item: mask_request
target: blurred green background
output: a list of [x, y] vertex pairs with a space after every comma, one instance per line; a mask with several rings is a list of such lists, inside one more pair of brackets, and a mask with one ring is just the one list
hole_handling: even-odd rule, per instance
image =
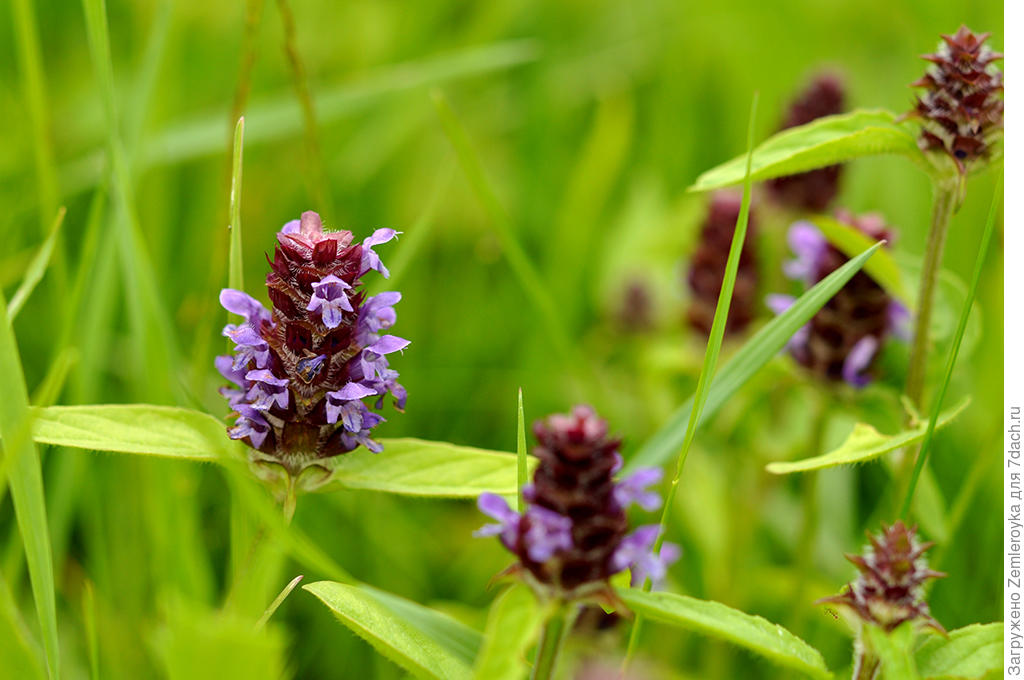
[[[291, 0], [292, 41], [278, 2], [109, 2], [117, 144], [113, 144], [79, 2], [14, 0], [0, 11], [0, 281], [9, 300], [61, 204], [68, 212], [53, 265], [15, 324], [30, 392], [61, 362], [74, 360], [57, 403], [144, 402], [187, 405], [226, 416], [212, 361], [224, 349], [217, 295], [227, 276], [228, 155], [234, 110], [247, 115], [242, 216], [247, 290], [259, 297], [276, 230], [308, 208], [360, 238], [385, 225], [405, 235], [380, 251], [403, 295], [396, 332], [414, 344], [394, 363], [410, 393], [407, 414], [389, 414], [381, 436], [412, 436], [514, 450], [516, 388], [523, 387], [528, 420], [585, 400], [624, 437], [627, 458], [694, 389], [705, 340], [685, 326], [684, 272], [708, 197], [685, 192], [698, 173], [743, 151], [751, 96], [759, 90], [758, 140], [775, 131], [791, 98], [823, 67], [842, 73], [849, 106], [907, 110], [925, 62], [917, 58], [963, 22], [1003, 47], [1001, 3], [890, 0], [685, 3], [667, 1], [322, 2]], [[225, 476], [211, 468], [50, 449], [43, 458], [57, 578], [62, 650], [69, 677], [88, 677], [82, 589], [93, 583], [101, 677], [404, 677], [301, 590], [286, 600], [266, 635], [254, 638], [248, 628], [274, 595], [298, 572], [311, 581], [329, 576], [261, 548], [251, 561], [229, 549], [229, 537], [253, 522], [232, 510]], [[812, 601], [837, 591], [855, 572], [843, 560], [888, 513], [889, 478], [882, 464], [828, 471], [817, 480], [770, 477], [765, 462], [808, 456], [809, 418], [825, 391], [784, 356], [766, 368], [697, 435], [669, 536], [685, 549], [666, 587], [764, 615], [820, 646], [833, 669], [849, 663], [849, 634]], [[922, 527], [949, 576], [931, 590], [932, 614], [949, 629], [998, 617], [1001, 541], [998, 458], [1002, 391], [1002, 252], [994, 246], [982, 279], [973, 331], [954, 377], [949, 400], [973, 394], [970, 409], [937, 437], [932, 459], [938, 488]], [[338, 493], [300, 499], [295, 526], [358, 578], [483, 626], [490, 577], [510, 561], [497, 542], [469, 538], [483, 520], [471, 505]], [[878, 157], [849, 164], [838, 203], [856, 212], [881, 211], [900, 234], [893, 248], [911, 261], [923, 253], [932, 195], [926, 176], [902, 158]], [[563, 354], [506, 260], [494, 221], [459, 165], [430, 99], [442, 91], [465, 126], [513, 233], [555, 301], [573, 349]], [[34, 677], [39, 636], [13, 512], [6, 496], [0, 506], [4, 614], [0, 627], [0, 676]], [[703, 678], [778, 677], [778, 671], [735, 649], [648, 624], [639, 651], [651, 676]], [[896, 346], [886, 352], [882, 380], [863, 391], [833, 393], [825, 440], [837, 443], [858, 419], [893, 433], [904, 419], [899, 400], [907, 349]], [[971, 271], [996, 175], [991, 170], [974, 177], [950, 233], [944, 266], [962, 281]], [[756, 236], [764, 291], [777, 293], [787, 217], [767, 209]], [[634, 281], [652, 296], [652, 325], [642, 330], [621, 323], [625, 290]], [[575, 654], [617, 657], [626, 626], [578, 637]], [[963, 294], [953, 282], [940, 303], [940, 323], [952, 324]], [[36, 33], [44, 81], [34, 77], [25, 36]], [[807, 510], [818, 519], [811, 549], [800, 545]], [[315, 128], [303, 123], [302, 88], [312, 93]], [[300, 58], [306, 81], [295, 79], [286, 45]], [[237, 578], [250, 579], [243, 596], [230, 588]], [[728, 338], [723, 359], [743, 343]]]

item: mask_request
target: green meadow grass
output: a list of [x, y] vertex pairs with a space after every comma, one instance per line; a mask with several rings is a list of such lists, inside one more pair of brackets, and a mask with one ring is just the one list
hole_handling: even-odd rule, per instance
[[[331, 3], [293, 0], [289, 29], [276, 2], [12, 0], [0, 18], [0, 298], [13, 304], [0, 332], [0, 434], [4, 442], [0, 509], [0, 676], [85, 678], [204, 677], [407, 677], [341, 624], [319, 598], [332, 600], [340, 618], [360, 609], [387, 618], [404, 605], [388, 592], [433, 608], [426, 623], [475, 637], [510, 617], [512, 654], [528, 646], [530, 633], [509, 609], [487, 610], [499, 591], [488, 584], [511, 560], [495, 541], [470, 538], [485, 519], [468, 500], [413, 498], [351, 487], [302, 497], [291, 525], [243, 468], [97, 453], [30, 441], [34, 406], [145, 402], [227, 416], [212, 358], [224, 349], [219, 289], [244, 282], [258, 298], [277, 229], [309, 208], [360, 238], [385, 225], [404, 234], [380, 250], [393, 275], [376, 289], [402, 290], [396, 331], [413, 343], [394, 363], [410, 393], [406, 414], [389, 413], [380, 436], [432, 440], [501, 451], [519, 451], [534, 418], [589, 402], [624, 439], [623, 457], [674, 467], [705, 353], [705, 339], [685, 326], [685, 266], [701, 223], [706, 195], [686, 191], [703, 172], [745, 152], [751, 96], [760, 93], [754, 141], [775, 132], [789, 98], [821, 67], [840, 71], [848, 84], [848, 106], [903, 111], [939, 35], [965, 23], [1003, 45], [1001, 3], [931, 3], [908, 0], [645, 2]], [[899, 396], [908, 350], [895, 344], [882, 356], [880, 381], [835, 399], [818, 452], [806, 450], [821, 390], [785, 355], [763, 363], [744, 343], [771, 320], [764, 308], [751, 332], [724, 340], [703, 413], [667, 522], [667, 539], [684, 547], [666, 589], [776, 621], [817, 648], [833, 671], [849, 664], [849, 635], [812, 601], [837, 592], [854, 574], [844, 559], [887, 514], [896, 492], [886, 467], [877, 463], [820, 471], [809, 504], [799, 478], [766, 473], [767, 463], [806, 459], [839, 448], [859, 421], [890, 435], [906, 428]], [[928, 465], [916, 489], [923, 530], [948, 574], [929, 594], [933, 615], [950, 630], [1000, 617], [999, 412], [1002, 401], [1002, 255], [997, 232], [969, 288], [998, 173], [974, 176], [949, 232], [929, 385], [949, 384], [944, 411], [970, 394], [970, 407], [928, 438]], [[905, 275], [923, 253], [932, 197], [927, 175], [900, 157], [870, 157], [849, 163], [838, 203], [856, 212], [880, 211], [898, 231], [892, 259]], [[786, 673], [740, 649], [652, 621], [640, 634], [633, 662], [661, 678], [777, 678]], [[755, 237], [765, 293], [785, 291], [779, 273], [787, 224], [775, 215], [760, 221]], [[640, 333], [618, 323], [626, 286], [636, 279], [652, 290], [654, 327]], [[614, 669], [625, 650], [630, 628], [622, 624], [608, 641], [573, 640], [568, 656], [606, 654]], [[799, 570], [802, 521], [808, 506], [818, 514], [806, 573]], [[509, 667], [489, 639], [476, 669]], [[472, 656], [455, 643], [459, 672], [473, 670]], [[235, 141], [238, 115], [244, 115], [244, 157]], [[963, 302], [977, 291], [973, 314], [960, 319]], [[300, 573], [303, 586], [274, 601]]]

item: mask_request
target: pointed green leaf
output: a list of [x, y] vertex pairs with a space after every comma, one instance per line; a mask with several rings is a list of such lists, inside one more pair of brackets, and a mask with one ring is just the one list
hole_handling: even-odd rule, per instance
[[930, 636], [917, 650], [915, 654], [916, 663], [921, 676], [927, 679], [972, 680], [983, 677], [987, 674], [1002, 668], [1003, 658], [1003, 623], [991, 623], [989, 624], [975, 624], [949, 632], [948, 639], [938, 635]]
[[497, 597], [490, 608], [481, 648], [475, 664], [474, 675], [475, 680], [518, 680], [526, 677], [530, 667], [526, 655], [538, 638], [540, 626], [543, 620], [538, 601], [532, 592], [524, 585], [515, 584]]
[[832, 677], [818, 651], [784, 628], [761, 617], [748, 614], [719, 603], [666, 592], [645, 592], [633, 588], [616, 590], [633, 612], [646, 618], [727, 641], [745, 648], [778, 664], [816, 678], [828, 678]]
[[471, 678], [473, 660], [481, 643], [480, 634], [449, 617], [407, 600], [366, 586], [352, 586], [326, 581], [303, 585], [303, 589], [318, 597], [346, 626], [373, 646], [379, 653], [415, 676], [421, 678]]
[[62, 206], [58, 211], [48, 236], [28, 266], [23, 281], [12, 297], [8, 310], [9, 318], [13, 321], [37, 285], [42, 279], [48, 267], [67, 210]]
[[484, 492], [513, 496], [517, 493], [517, 460], [516, 455], [445, 443], [405, 438], [381, 440], [384, 450], [379, 455], [360, 449], [339, 457], [333, 467], [332, 484], [350, 488], [364, 489], [406, 495], [440, 497], [459, 497], [474, 498]]
[[212, 461], [231, 455], [237, 445], [227, 437], [224, 424], [208, 414], [182, 408], [140, 404], [117, 405], [58, 406], [36, 409], [33, 431], [35, 442], [101, 451], [142, 454], [189, 460]]
[[527, 482], [528, 478], [527, 441], [526, 439], [525, 420], [523, 405], [523, 397], [522, 388], [520, 388], [518, 394], [517, 423], [517, 484], [518, 488], [517, 501], [517, 508], [521, 514], [524, 510], [524, 500], [522, 491]]
[[[899, 154], [907, 157], [925, 169], [931, 168], [918, 146], [915, 137], [897, 122], [896, 114], [883, 110], [858, 110], [850, 113], [820, 118], [804, 125], [782, 130], [755, 148], [752, 165], [752, 181], [760, 181], [781, 176], [794, 174], [832, 165], [860, 157], [882, 154]], [[690, 191], [707, 191], [741, 183], [744, 179], [746, 154], [702, 173], [691, 188]]]
[[[745, 383], [783, 348], [792, 335], [811, 319], [838, 290], [863, 267], [866, 261], [882, 246], [877, 243], [869, 249], [852, 259], [806, 292], [786, 311], [769, 322], [747, 341], [744, 345], [716, 374], [711, 385], [700, 422], [706, 421]], [[675, 411], [666, 424], [642, 446], [626, 465], [628, 470], [649, 466], [661, 466], [667, 462], [684, 441], [693, 401], [692, 397]]]
[[229, 287], [238, 290], [244, 290], [241, 221], [242, 161], [243, 157], [244, 117], [240, 117], [236, 124], [233, 139], [232, 168], [229, 208], [229, 268], [228, 283]]
[[[774, 462], [767, 465], [765, 469], [774, 474], [786, 474], [868, 462], [889, 452], [921, 441], [925, 436], [928, 424], [922, 422], [912, 428], [893, 435], [882, 434], [869, 424], [857, 423], [852, 432], [838, 448], [822, 455], [798, 461], [784, 462]], [[959, 404], [942, 415], [937, 426], [945, 426], [967, 407], [970, 399], [965, 397]]]

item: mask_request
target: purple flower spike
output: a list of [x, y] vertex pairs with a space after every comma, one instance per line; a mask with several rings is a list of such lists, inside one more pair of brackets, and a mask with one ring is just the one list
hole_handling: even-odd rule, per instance
[[620, 507], [627, 508], [631, 503], [635, 503], [648, 512], [658, 509], [661, 505], [661, 496], [655, 492], [649, 491], [645, 488], [661, 481], [663, 474], [662, 468], [643, 468], [616, 484], [613, 495]]
[[343, 320], [343, 312], [352, 312], [353, 308], [345, 291], [351, 289], [351, 286], [333, 274], [325, 277], [319, 282], [313, 284], [313, 293], [307, 306], [308, 311], [320, 311], [322, 320], [325, 326], [332, 329], [340, 325]]
[[537, 563], [543, 563], [559, 552], [571, 549], [573, 545], [572, 536], [572, 519], [564, 516], [540, 506], [532, 506], [526, 511], [524, 519], [528, 525], [523, 538], [529, 558]]
[[498, 521], [498, 524], [487, 524], [472, 534], [476, 537], [500, 536], [503, 544], [509, 549], [513, 549], [517, 539], [521, 517], [517, 512], [513, 511], [501, 496], [490, 493], [484, 493], [479, 497], [477, 505], [480, 511]]
[[389, 272], [382, 262], [379, 256], [373, 250], [373, 246], [385, 243], [397, 237], [399, 233], [393, 229], [387, 228], [375, 230], [373, 234], [365, 239], [362, 244], [362, 268], [363, 272], [367, 272], [371, 270], [375, 270], [381, 273], [385, 278], [389, 278]]
[[860, 339], [851, 349], [843, 363], [842, 372], [844, 380], [855, 387], [863, 387], [869, 383], [871, 379], [865, 372], [869, 367], [879, 347], [879, 342], [874, 336], [868, 335]]
[[266, 369], [248, 371], [245, 377], [247, 381], [252, 381], [252, 386], [246, 396], [251, 400], [253, 408], [262, 411], [268, 410], [276, 404], [284, 410], [288, 405], [288, 379], [278, 378]]
[[808, 222], [801, 221], [792, 225], [787, 235], [788, 243], [796, 258], [785, 263], [784, 272], [790, 279], [801, 281], [809, 285], [815, 283], [821, 258], [828, 246], [826, 239], [814, 225]]

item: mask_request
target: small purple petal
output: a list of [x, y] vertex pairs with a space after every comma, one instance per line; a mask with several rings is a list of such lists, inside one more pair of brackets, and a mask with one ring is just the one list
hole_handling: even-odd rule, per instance
[[410, 344], [410, 341], [393, 335], [383, 335], [374, 343], [365, 349], [377, 355], [385, 355], [402, 350]]
[[220, 374], [227, 380], [240, 387], [245, 387], [245, 369], [239, 370], [234, 367], [234, 358], [227, 355], [220, 355], [215, 358], [215, 366]]
[[472, 534], [476, 537], [500, 536], [503, 544], [511, 550], [516, 542], [521, 516], [510, 508], [505, 500], [500, 496], [490, 493], [483, 493], [478, 500], [478, 507], [480, 511], [499, 522], [495, 524], [487, 524]]
[[789, 230], [787, 237], [788, 242], [796, 258], [785, 263], [783, 268], [786, 275], [791, 279], [805, 282], [809, 285], [814, 283], [820, 259], [827, 249], [827, 241], [818, 229], [811, 222], [801, 221], [793, 224]]
[[889, 331], [897, 338], [905, 342], [909, 342], [912, 338], [911, 321], [911, 315], [907, 307], [898, 301], [892, 300], [887, 309], [887, 319]]
[[284, 225], [280, 231], [281, 234], [295, 234], [299, 233], [300, 229], [300, 220], [296, 219], [289, 221]]
[[529, 525], [523, 538], [529, 558], [536, 562], [545, 562], [558, 552], [571, 549], [573, 544], [572, 537], [572, 519], [540, 506], [531, 506], [525, 514], [525, 518], [529, 520]]
[[870, 365], [879, 347], [878, 339], [874, 336], [868, 335], [859, 340], [851, 349], [843, 363], [842, 371], [843, 379], [855, 387], [863, 387], [869, 383], [871, 379], [865, 372]]
[[360, 383], [350, 382], [337, 391], [328, 393], [328, 396], [338, 400], [355, 400], [370, 396], [377, 394], [377, 391]]
[[219, 299], [222, 306], [228, 311], [245, 317], [248, 323], [258, 327], [261, 321], [271, 322], [270, 312], [259, 302], [244, 292], [232, 289], [223, 289], [220, 294]]
[[393, 239], [400, 233], [390, 228], [376, 229], [373, 234], [362, 241], [362, 258], [361, 267], [364, 273], [372, 270], [376, 270], [382, 274], [385, 278], [389, 278], [389, 273], [386, 267], [384, 266], [376, 252], [373, 251], [373, 246], [385, 243]]
[[313, 284], [313, 293], [307, 306], [308, 311], [320, 311], [322, 320], [325, 326], [334, 329], [343, 322], [343, 312], [352, 312], [353, 309], [345, 291], [351, 289], [350, 285], [334, 275], [327, 275], [321, 281]]
[[649, 577], [656, 584], [665, 577], [668, 565], [678, 559], [680, 552], [678, 546], [668, 543], [664, 544], [659, 555], [653, 553], [652, 548], [660, 532], [660, 525], [646, 525], [640, 527], [623, 539], [612, 557], [611, 566], [616, 573], [629, 567], [632, 571], [631, 582], [634, 587], [640, 585]]
[[252, 407], [258, 410], [269, 410], [275, 403], [281, 408], [287, 408], [289, 399], [288, 384], [288, 379], [278, 378], [270, 371], [266, 369], [248, 371], [245, 379], [254, 382], [246, 397], [253, 400]]
[[627, 508], [631, 503], [635, 503], [645, 510], [650, 512], [661, 506], [661, 497], [657, 492], [647, 491], [646, 487], [657, 483], [662, 479], [663, 471], [659, 468], [652, 467], [641, 469], [617, 484], [613, 490], [613, 497], [620, 508]]

